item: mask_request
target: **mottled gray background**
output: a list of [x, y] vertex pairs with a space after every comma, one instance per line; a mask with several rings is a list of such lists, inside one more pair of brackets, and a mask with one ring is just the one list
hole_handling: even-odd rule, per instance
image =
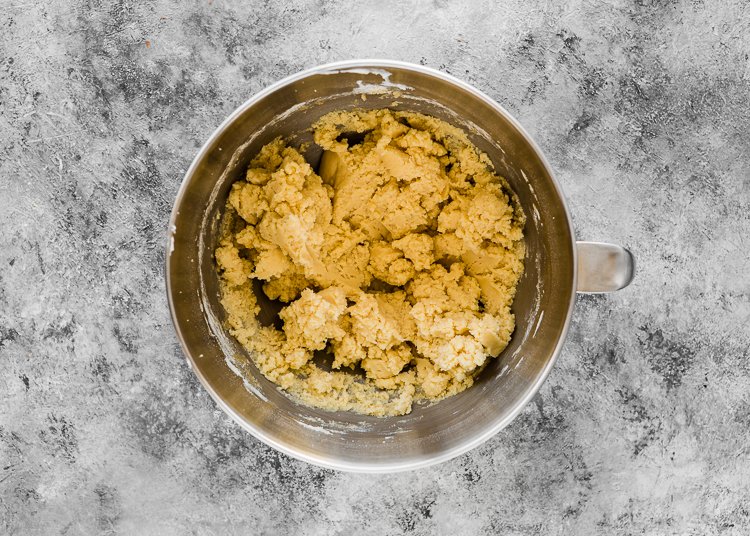
[[[744, 2], [599, 1], [399, 2], [255, 2], [241, 6], [221, 1], [181, 2], [1, 0], [0, 21], [0, 534], [350, 534], [353, 528], [363, 534], [741, 534], [750, 532], [750, 238], [750, 6]], [[385, 57], [427, 64], [465, 79], [493, 96], [522, 122], [543, 147], [568, 194], [579, 238], [621, 242], [636, 253], [640, 272], [630, 288], [614, 295], [580, 297], [567, 345], [546, 385], [515, 422], [484, 446], [447, 464], [407, 474], [368, 476], [331, 472], [289, 459], [254, 440], [217, 409], [186, 366], [169, 320], [162, 274], [166, 222], [178, 185], [197, 149], [224, 117], [260, 88], [300, 69], [351, 57]]]

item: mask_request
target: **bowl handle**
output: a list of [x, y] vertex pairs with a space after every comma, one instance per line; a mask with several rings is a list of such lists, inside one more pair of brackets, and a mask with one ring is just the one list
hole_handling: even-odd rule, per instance
[[601, 293], [619, 290], [629, 285], [635, 275], [635, 260], [631, 252], [625, 248], [614, 244], [595, 242], [584, 242], [578, 241], [576, 244], [578, 261], [577, 276], [577, 293]]

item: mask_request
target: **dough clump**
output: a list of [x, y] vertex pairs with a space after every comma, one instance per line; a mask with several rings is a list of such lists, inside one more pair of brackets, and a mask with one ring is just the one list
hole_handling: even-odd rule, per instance
[[[256, 366], [267, 378], [304, 403], [329, 410], [348, 410], [370, 415], [396, 415], [409, 413], [416, 399], [438, 400], [466, 389], [489, 358], [499, 355], [509, 342], [515, 324], [510, 308], [522, 271], [525, 252], [523, 237], [524, 215], [505, 180], [496, 174], [488, 157], [473, 146], [463, 131], [435, 118], [421, 114], [383, 110], [331, 112], [313, 125], [314, 141], [325, 150], [317, 173], [298, 151], [279, 138], [264, 146], [250, 164], [245, 178], [232, 185], [223, 222], [222, 240], [214, 253], [230, 332], [249, 352]], [[283, 329], [260, 323], [257, 292], [283, 303], [279, 316]]]

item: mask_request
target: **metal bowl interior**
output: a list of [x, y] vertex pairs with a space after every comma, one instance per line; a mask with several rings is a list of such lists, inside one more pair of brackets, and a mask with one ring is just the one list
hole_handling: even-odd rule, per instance
[[[346, 470], [381, 472], [409, 469], [449, 459], [481, 443], [509, 423], [542, 384], [564, 340], [574, 300], [576, 263], [573, 233], [563, 197], [540, 151], [514, 119], [489, 98], [464, 83], [436, 71], [398, 62], [362, 61], [323, 66], [286, 79], [248, 101], [219, 127], [188, 170], [173, 210], [167, 258], [167, 286], [173, 320], [190, 365], [219, 405], [252, 434], [283, 452], [317, 465]], [[499, 173], [507, 178], [527, 214], [526, 234], [527, 254], [525, 270], [513, 306], [517, 325], [509, 347], [483, 370], [472, 389], [431, 405], [419, 405], [407, 416], [380, 418], [341, 412], [328, 412], [301, 405], [286, 396], [251, 366], [244, 382], [233, 370], [233, 356], [247, 354], [225, 331], [213, 256], [219, 221], [231, 184], [242, 176], [249, 161], [265, 143], [282, 134], [295, 145], [311, 142], [310, 125], [325, 113], [340, 109], [386, 107], [416, 111], [439, 117], [466, 130], [477, 147], [489, 155]], [[320, 149], [312, 144], [305, 155], [314, 166], [320, 158]]]

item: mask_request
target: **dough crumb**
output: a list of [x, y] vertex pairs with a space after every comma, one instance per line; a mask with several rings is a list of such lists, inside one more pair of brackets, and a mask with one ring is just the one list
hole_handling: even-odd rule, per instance
[[[407, 414], [417, 400], [439, 400], [470, 387], [478, 371], [507, 347], [515, 324], [510, 308], [523, 268], [525, 249], [523, 237], [524, 214], [504, 179], [496, 174], [488, 157], [473, 146], [463, 131], [435, 118], [415, 113], [383, 110], [330, 112], [313, 125], [314, 141], [325, 150], [317, 173], [298, 151], [279, 138], [264, 146], [249, 165], [245, 178], [232, 185], [222, 223], [222, 237], [214, 255], [229, 332], [247, 349], [255, 364], [265, 376], [302, 403], [329, 410], [342, 410], [380, 416]], [[260, 323], [258, 299], [254, 290], [260, 288], [267, 298], [280, 302], [281, 329]]]

